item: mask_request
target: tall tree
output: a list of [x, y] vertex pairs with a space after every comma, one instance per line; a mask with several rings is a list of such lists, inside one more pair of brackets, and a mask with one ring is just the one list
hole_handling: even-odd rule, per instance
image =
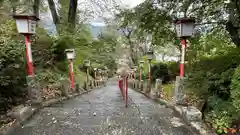
[[53, 22], [55, 25], [58, 30], [59, 19], [59, 16], [58, 16], [55, 4], [53, 0], [48, 0], [49, 9], [50, 9], [53, 21]]
[[68, 22], [70, 25], [70, 29], [74, 29], [75, 27], [77, 12], [77, 10], [78, 0], [70, 0], [69, 7], [68, 18]]
[[33, 6], [33, 10], [34, 16], [35, 14], [38, 18], [39, 16], [39, 10], [40, 4], [40, 0], [34, 0]]

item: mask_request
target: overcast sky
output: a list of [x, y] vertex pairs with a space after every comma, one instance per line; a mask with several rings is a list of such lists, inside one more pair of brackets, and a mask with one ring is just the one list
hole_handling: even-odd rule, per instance
[[[114, 5], [112, 1], [112, 0], [107, 0], [107, 6], [106, 3], [102, 4], [109, 8], [110, 9], [108, 9], [103, 6], [102, 6], [103, 8], [101, 9], [97, 6], [93, 4], [90, 2], [91, 0], [79, 0], [81, 1], [81, 6], [80, 4], [79, 8], [84, 9], [86, 9], [86, 11], [90, 9], [92, 9], [92, 11], [96, 13], [94, 13], [94, 18], [90, 20], [93, 25], [99, 26], [103, 25], [102, 17], [104, 17], [111, 18], [114, 14]], [[117, 2], [117, 5], [120, 5], [121, 8], [132, 8], [136, 6], [145, 0], [115, 0], [113, 1]], [[98, 1], [99, 4], [101, 0], [93, 0], [91, 1]], [[83, 3], [85, 4], [82, 4]], [[113, 11], [110, 11], [111, 10]]]

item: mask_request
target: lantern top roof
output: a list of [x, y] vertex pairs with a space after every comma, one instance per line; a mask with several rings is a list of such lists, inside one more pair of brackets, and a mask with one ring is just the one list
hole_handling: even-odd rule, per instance
[[147, 54], [153, 54], [153, 50], [149, 50], [148, 49]]
[[173, 21], [175, 24], [186, 23], [195, 23], [195, 18], [178, 18]]
[[140, 61], [140, 63], [144, 63], [144, 61]]
[[66, 54], [68, 52], [74, 52], [74, 49], [65, 49]]
[[33, 15], [13, 15], [13, 18], [16, 19], [28, 19], [37, 21], [40, 20], [37, 16]]

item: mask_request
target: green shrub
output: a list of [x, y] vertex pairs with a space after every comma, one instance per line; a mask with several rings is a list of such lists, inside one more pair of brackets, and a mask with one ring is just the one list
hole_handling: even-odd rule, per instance
[[158, 63], [154, 65], [151, 67], [152, 75], [152, 80], [154, 81], [159, 78], [160, 79], [162, 79], [163, 83], [169, 82], [170, 78], [169, 79], [168, 67], [166, 63], [159, 62], [161, 63]]
[[169, 62], [165, 63], [161, 62], [160, 63], [156, 63], [156, 64], [152, 66], [151, 71], [152, 69], [152, 77], [153, 81], [154, 81], [159, 78], [162, 79], [164, 85], [165, 84], [169, 83], [174, 80], [175, 80], [176, 76], [180, 75], [179, 74], [179, 63], [175, 62]]
[[236, 111], [234, 112], [236, 113], [232, 114], [234, 121], [233, 119], [233, 124], [234, 124], [238, 127], [240, 127], [240, 120], [239, 122], [240, 118], [240, 75], [239, 77], [240, 71], [240, 66], [236, 68], [235, 71], [233, 78], [231, 82], [231, 95], [232, 105], [235, 107], [232, 109]]
[[240, 49], [234, 49], [224, 55], [215, 56], [215, 57], [202, 58], [191, 66], [192, 67], [189, 71], [187, 78], [186, 84], [186, 88], [196, 95], [197, 97], [205, 99], [206, 104], [202, 111], [205, 114], [206, 118], [210, 120], [214, 126], [219, 128], [226, 127], [230, 127], [233, 121], [237, 119], [236, 116], [239, 116], [240, 92], [239, 94], [240, 82], [240, 78], [239, 76], [240, 68], [238, 67], [240, 63]]
[[17, 103], [21, 103], [21, 98], [26, 96], [26, 78], [25, 80], [26, 74], [26, 67], [24, 55], [24, 43], [22, 43], [18, 41], [11, 40], [11, 39], [6, 37], [0, 36], [0, 107], [0, 112], [5, 111], [12, 105], [14, 105]]
[[217, 96], [215, 95], [208, 98], [208, 111], [206, 113], [206, 119], [211, 122], [214, 128], [227, 128], [231, 127], [232, 121], [234, 120], [234, 116], [236, 113], [236, 111], [231, 101], [225, 101]]
[[237, 110], [238, 111], [240, 112], [240, 65], [239, 67], [235, 69], [235, 71], [231, 84], [231, 96], [233, 103], [234, 106]]
[[61, 36], [57, 38], [56, 38], [52, 46], [51, 45], [51, 50], [54, 56], [54, 60], [57, 61], [62, 61], [66, 60], [66, 58], [65, 49], [69, 49], [70, 46], [74, 44], [73, 43], [72, 39], [68, 36]]
[[240, 49], [236, 49], [225, 55], [208, 58], [203, 58], [201, 59], [193, 65], [188, 74], [187, 78], [187, 87], [193, 91], [201, 97], [208, 97], [215, 94], [221, 98], [225, 100], [228, 100], [230, 96], [231, 92], [230, 91], [230, 86], [231, 82], [234, 72], [235, 68], [240, 64]]
[[169, 78], [171, 81], [176, 79], [176, 76], [179, 76], [180, 70], [180, 63], [178, 62], [169, 62], [167, 63], [168, 69]]

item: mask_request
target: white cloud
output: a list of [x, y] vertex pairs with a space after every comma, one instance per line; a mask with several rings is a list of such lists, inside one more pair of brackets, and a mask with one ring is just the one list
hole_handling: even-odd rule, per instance
[[123, 4], [129, 6], [131, 8], [132, 8], [143, 2], [145, 0], [123, 0]]

